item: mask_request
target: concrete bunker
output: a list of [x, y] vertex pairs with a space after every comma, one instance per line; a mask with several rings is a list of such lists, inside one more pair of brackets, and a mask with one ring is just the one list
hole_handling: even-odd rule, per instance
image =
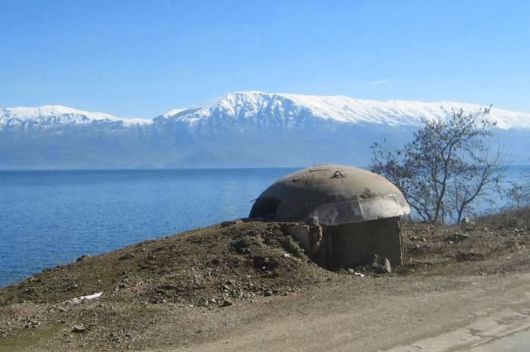
[[348, 267], [361, 265], [375, 256], [387, 259], [393, 267], [403, 264], [403, 253], [400, 229], [400, 216], [410, 213], [410, 208], [400, 190], [385, 178], [363, 169], [341, 165], [322, 165], [301, 170], [281, 178], [265, 190], [256, 200], [248, 218], [284, 222], [303, 222], [303, 224], [286, 224], [287, 232], [298, 240], [310, 256], [318, 263], [326, 267]]

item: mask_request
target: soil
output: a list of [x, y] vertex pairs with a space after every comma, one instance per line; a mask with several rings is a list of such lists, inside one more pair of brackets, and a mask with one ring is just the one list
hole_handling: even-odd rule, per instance
[[[515, 297], [530, 287], [530, 208], [482, 218], [474, 222], [450, 226], [405, 222], [402, 227], [406, 263], [389, 274], [379, 274], [358, 268], [329, 271], [313, 263], [283, 230], [284, 224], [269, 222], [231, 222], [196, 230], [154, 241], [147, 241], [96, 257], [81, 257], [75, 263], [47, 270], [13, 286], [0, 289], [0, 351], [24, 351], [189, 350], [272, 350], [289, 345], [292, 350], [340, 349], [348, 341], [355, 341], [354, 346], [366, 351], [388, 348], [406, 338], [465, 319], [479, 311], [516, 302]], [[102, 297], [90, 300], [71, 300], [100, 292]], [[496, 296], [496, 302], [491, 303], [492, 291]], [[392, 332], [392, 328], [400, 331], [399, 336]]]

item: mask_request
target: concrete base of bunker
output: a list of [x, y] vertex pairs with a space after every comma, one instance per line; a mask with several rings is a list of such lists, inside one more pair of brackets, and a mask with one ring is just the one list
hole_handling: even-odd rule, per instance
[[325, 253], [325, 261], [323, 264], [327, 267], [353, 267], [364, 264], [372, 258], [374, 254], [388, 259], [392, 267], [399, 266], [403, 264], [403, 254], [401, 238], [399, 227], [399, 218], [389, 218], [385, 219], [333, 226], [323, 226], [324, 240], [323, 250]]
[[286, 234], [295, 238], [314, 261], [325, 268], [338, 268], [355, 267], [370, 264], [375, 255], [388, 259], [392, 267], [400, 266], [403, 262], [403, 249], [401, 238], [399, 217], [356, 223], [338, 225], [334, 226], [313, 224], [284, 224], [284, 230]]

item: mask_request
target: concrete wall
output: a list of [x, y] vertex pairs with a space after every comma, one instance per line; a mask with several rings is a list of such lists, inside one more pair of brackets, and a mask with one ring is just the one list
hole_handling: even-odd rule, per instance
[[334, 226], [322, 226], [323, 230], [323, 246], [325, 266], [332, 267], [343, 267], [354, 266], [360, 264], [374, 254], [387, 258], [393, 267], [403, 264], [403, 253], [399, 223], [399, 217]]

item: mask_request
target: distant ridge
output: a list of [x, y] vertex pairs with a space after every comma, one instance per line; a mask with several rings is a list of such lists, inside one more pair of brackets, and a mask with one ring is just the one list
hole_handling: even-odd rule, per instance
[[[276, 123], [286, 127], [295, 126], [297, 122], [305, 117], [342, 123], [356, 124], [421, 125], [421, 117], [429, 119], [442, 119], [445, 115], [441, 108], [449, 109], [462, 109], [469, 112], [477, 111], [484, 106], [449, 101], [425, 102], [398, 100], [381, 101], [356, 99], [344, 96], [325, 96], [269, 93], [253, 91], [231, 93], [221, 98], [214, 104], [196, 109], [173, 109], [160, 117], [171, 118], [190, 125], [205, 124], [212, 120], [218, 120], [255, 121], [257, 125], [270, 119], [270, 124]], [[524, 113], [493, 108], [487, 118], [498, 123], [497, 127], [502, 129], [519, 128], [530, 128], [530, 113]]]
[[[427, 102], [400, 100], [377, 101], [357, 99], [345, 96], [327, 96], [269, 93], [254, 91], [242, 91], [227, 94], [214, 103], [201, 107], [172, 109], [154, 119], [172, 119], [189, 125], [206, 124], [210, 121], [226, 119], [230, 121], [252, 121], [270, 126], [276, 124], [286, 127], [295, 126], [298, 121], [307, 117], [341, 123], [356, 124], [419, 125], [421, 117], [429, 119], [439, 119], [445, 117], [441, 107], [448, 109], [463, 109], [469, 112], [478, 111], [483, 105], [447, 101]], [[93, 122], [119, 122], [125, 125], [145, 125], [153, 123], [153, 119], [137, 119], [123, 118], [100, 112], [90, 112], [59, 105], [47, 105], [39, 107], [17, 107], [0, 109], [0, 128], [9, 124], [22, 124], [29, 121], [40, 122], [46, 125], [57, 124], [89, 124]], [[519, 128], [530, 128], [530, 113], [511, 111], [493, 107], [487, 118], [497, 123], [497, 127], [502, 129]]]
[[90, 112], [59, 105], [47, 105], [38, 107], [19, 107], [0, 109], [0, 128], [9, 127], [18, 127], [30, 124], [34, 126], [52, 127], [55, 125], [86, 125], [97, 122], [98, 123], [106, 122], [111, 123], [118, 123], [129, 126], [150, 124], [153, 121], [146, 119], [136, 119], [120, 118], [109, 114], [97, 112]]
[[[361, 100], [343, 96], [321, 96], [290, 94], [280, 94], [249, 91], [230, 93], [205, 106], [173, 109], [153, 119], [129, 119], [98, 112], [89, 112], [58, 105], [50, 105], [32, 108], [20, 107], [0, 109], [0, 169], [21, 168], [134, 168], [290, 166], [320, 163], [343, 163], [366, 165], [370, 160], [370, 143], [384, 141], [391, 147], [405, 143], [421, 123], [421, 119], [442, 119], [447, 116], [442, 109], [463, 109], [468, 112], [477, 112], [480, 105], [444, 101], [432, 102]], [[493, 108], [486, 118], [496, 123], [495, 140], [512, 163], [530, 163], [530, 114]]]

